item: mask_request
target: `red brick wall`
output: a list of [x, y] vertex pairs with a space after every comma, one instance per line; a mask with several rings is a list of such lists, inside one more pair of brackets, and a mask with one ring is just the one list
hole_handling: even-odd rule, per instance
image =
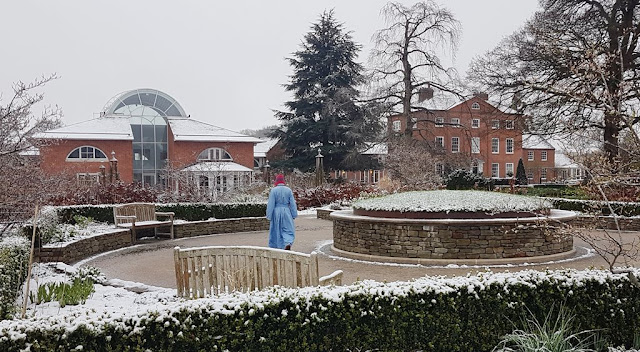
[[224, 149], [230, 154], [234, 162], [244, 166], [253, 170], [254, 162], [253, 152], [254, 144], [250, 142], [203, 142], [181, 141], [175, 141], [173, 136], [170, 132], [169, 137], [169, 159], [172, 163], [173, 167], [180, 168], [195, 163], [199, 154], [206, 149], [215, 147]]
[[120, 174], [120, 178], [125, 182], [133, 182], [132, 157], [132, 141], [99, 141], [77, 140], [61, 140], [40, 148], [40, 155], [41, 169], [48, 174], [65, 174], [73, 175], [77, 173], [96, 173], [100, 172], [99, 165], [104, 165], [108, 173], [109, 167], [108, 162], [82, 161], [67, 161], [66, 158], [69, 153], [76, 148], [82, 146], [91, 146], [99, 149], [103, 151], [110, 160], [111, 152], [115, 151], [115, 155], [118, 160], [118, 170]]

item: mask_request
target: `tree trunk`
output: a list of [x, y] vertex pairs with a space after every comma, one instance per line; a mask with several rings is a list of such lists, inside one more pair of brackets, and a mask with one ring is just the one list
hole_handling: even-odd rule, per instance
[[617, 172], [617, 168], [616, 161], [618, 160], [619, 152], [618, 137], [619, 127], [619, 123], [620, 117], [616, 115], [605, 114], [604, 144], [604, 149], [607, 160], [611, 166], [613, 172]]

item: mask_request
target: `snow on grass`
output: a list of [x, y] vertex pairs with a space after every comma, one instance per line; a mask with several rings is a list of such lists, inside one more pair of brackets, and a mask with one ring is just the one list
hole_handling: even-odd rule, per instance
[[506, 194], [497, 192], [471, 191], [437, 190], [439, 191], [426, 191], [408, 192], [361, 200], [353, 204], [354, 209], [381, 211], [410, 212], [482, 212], [492, 214], [506, 212], [521, 212], [534, 211], [552, 208], [551, 203], [542, 199], [517, 195]]

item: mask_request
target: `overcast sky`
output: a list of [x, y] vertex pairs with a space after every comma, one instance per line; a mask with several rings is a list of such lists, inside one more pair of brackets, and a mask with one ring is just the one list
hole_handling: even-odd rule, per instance
[[[175, 98], [192, 118], [237, 131], [248, 128], [252, 129], [277, 124], [271, 109], [280, 109], [291, 96], [282, 88], [292, 71], [285, 59], [298, 49], [303, 38], [323, 10], [334, 9], [336, 17], [363, 47], [358, 61], [366, 63], [373, 33], [385, 25], [379, 13], [386, 1], [378, 0], [309, 1], [305, 0], [235, 1], [116, 0], [106, 1], [67, 0], [63, 1], [22, 1], [4, 1], [0, 6], [3, 17], [0, 23], [3, 47], [0, 69], [0, 89], [3, 105], [12, 94], [11, 83], [19, 80], [29, 81], [44, 74], [56, 73], [60, 78], [44, 87], [45, 102], [63, 108], [63, 124], [69, 124], [90, 119], [101, 111], [108, 100], [119, 93], [138, 88], [152, 88], [160, 90]], [[451, 11], [462, 24], [462, 38], [454, 67], [464, 74], [472, 58], [493, 48], [505, 37], [522, 26], [538, 7], [537, 0], [438, 0]]]

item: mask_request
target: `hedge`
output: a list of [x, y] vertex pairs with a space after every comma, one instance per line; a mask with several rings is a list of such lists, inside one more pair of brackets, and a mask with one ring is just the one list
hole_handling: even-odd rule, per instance
[[546, 313], [562, 305], [574, 315], [574, 332], [594, 329], [613, 346], [633, 344], [634, 335], [640, 334], [640, 288], [632, 284], [627, 276], [600, 271], [540, 272], [531, 270], [514, 273], [481, 273], [475, 276], [447, 278], [424, 278], [411, 282], [382, 283], [370, 281], [330, 288], [307, 288], [297, 289], [273, 288], [248, 294], [236, 293], [215, 298], [157, 304], [152, 312], [115, 314], [111, 313], [92, 314], [81, 311], [41, 320], [6, 321], [0, 324], [0, 350], [59, 351], [83, 350], [100, 351], [216, 351], [355, 351], [366, 350], [399, 351], [489, 351], [497, 345], [501, 336], [522, 327], [522, 318], [529, 315], [527, 309], [541, 321]]
[[[169, 204], [156, 204], [156, 210], [160, 212], [175, 212], [175, 218], [190, 221], [206, 220], [210, 218], [225, 219], [229, 218], [252, 217], [266, 216], [266, 203], [227, 203], [223, 204], [201, 203], [171, 203]], [[81, 205], [79, 206], [61, 206], [55, 207], [57, 213], [62, 223], [74, 223], [73, 216], [80, 215], [86, 217], [90, 217], [99, 222], [113, 223], [113, 205]]]
[[15, 312], [16, 306], [16, 300], [27, 275], [27, 271], [29, 256], [29, 244], [25, 239], [16, 237], [9, 237], [3, 240], [0, 239], [0, 320], [11, 318]]
[[640, 215], [640, 203], [630, 202], [610, 202], [587, 200], [582, 200], [559, 198], [545, 198], [553, 203], [554, 208], [564, 210], [568, 210], [599, 215], [611, 215], [609, 204], [616, 214], [616, 215], [628, 217]]

